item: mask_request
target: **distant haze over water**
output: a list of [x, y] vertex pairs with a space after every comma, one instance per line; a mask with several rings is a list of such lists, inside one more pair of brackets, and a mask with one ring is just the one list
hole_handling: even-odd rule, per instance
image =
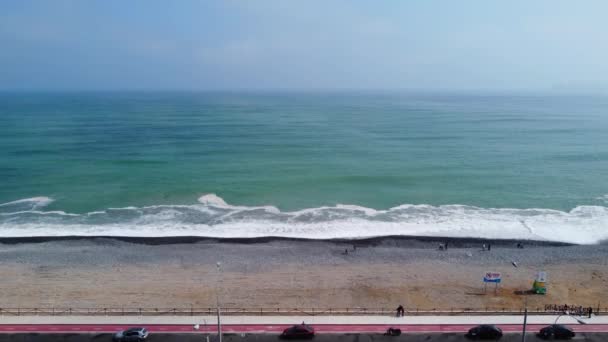
[[586, 243], [608, 239], [608, 96], [536, 96], [440, 94], [404, 94], [396, 92], [184, 93], [130, 93], [5, 93], [0, 96], [0, 236], [65, 235], [139, 235], [143, 236], [194, 235], [229, 237], [273, 235], [316, 238], [402, 235], [476, 236], [494, 238], [533, 238]]

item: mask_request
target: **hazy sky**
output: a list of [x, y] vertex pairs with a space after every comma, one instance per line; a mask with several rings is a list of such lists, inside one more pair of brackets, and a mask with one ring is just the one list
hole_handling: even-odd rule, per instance
[[184, 1], [122, 0], [74, 1], [52, 0], [2, 0], [0, 4], [0, 89], [75, 90], [118, 89], [402, 89], [438, 90], [544, 90], [608, 92], [608, 1], [533, 1], [473, 1], [431, 0], [407, 1], [301, 0]]

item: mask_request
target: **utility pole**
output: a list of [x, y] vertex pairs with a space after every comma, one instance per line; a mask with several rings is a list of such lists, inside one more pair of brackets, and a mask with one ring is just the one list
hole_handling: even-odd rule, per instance
[[525, 342], [526, 340], [526, 334], [527, 316], [527, 294], [524, 294], [525, 298], [525, 299], [524, 318], [522, 336], [522, 342]]
[[217, 271], [216, 292], [217, 317], [217, 322], [218, 342], [222, 342], [221, 320], [220, 300], [219, 299], [220, 282], [221, 278], [221, 263], [217, 261], [216, 265]]

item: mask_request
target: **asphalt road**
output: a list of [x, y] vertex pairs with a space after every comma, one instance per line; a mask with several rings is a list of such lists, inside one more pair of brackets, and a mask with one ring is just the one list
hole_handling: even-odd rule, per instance
[[[414, 334], [403, 334], [398, 337], [390, 337], [379, 334], [319, 334], [311, 341], [322, 342], [333, 342], [344, 341], [348, 342], [387, 341], [395, 342], [400, 341], [421, 342], [445, 341], [449, 342], [468, 341], [461, 333], [448, 333], [442, 334], [438, 333], [422, 334], [412, 333]], [[111, 342], [112, 334], [79, 334], [71, 333], [63, 334], [59, 333], [47, 334], [31, 333], [27, 334], [0, 334], [0, 342]], [[162, 334], [158, 333], [150, 335], [148, 342], [205, 342], [207, 334]], [[224, 334], [223, 342], [259, 342], [280, 341], [277, 334]], [[582, 341], [599, 342], [608, 340], [608, 334], [596, 333], [580, 333], [572, 341]], [[521, 335], [513, 333], [504, 335], [500, 342], [521, 342]], [[526, 342], [542, 341], [533, 334], [527, 334]], [[215, 335], [210, 335], [210, 342], [218, 341]]]
[[[321, 334], [330, 333], [336, 334], [353, 333], [357, 334], [382, 333], [389, 327], [400, 328], [403, 332], [414, 333], [441, 333], [445, 334], [454, 333], [464, 333], [476, 325], [468, 324], [395, 324], [391, 325], [381, 324], [315, 324], [314, 327], [316, 332]], [[133, 326], [121, 324], [0, 324], [0, 333], [104, 333], [120, 331]], [[222, 327], [224, 333], [238, 334], [242, 333], [253, 334], [277, 334], [292, 325], [280, 324], [242, 324], [238, 325], [230, 324]], [[161, 333], [194, 333], [193, 325], [183, 324], [143, 324], [152, 334]], [[608, 324], [580, 324], [578, 325], [568, 325], [578, 333], [608, 333]], [[519, 333], [522, 329], [522, 324], [496, 324], [506, 333]], [[217, 330], [215, 325], [200, 326], [199, 334], [206, 333], [212, 334]], [[531, 332], [536, 332], [548, 324], [528, 324], [527, 329]]]

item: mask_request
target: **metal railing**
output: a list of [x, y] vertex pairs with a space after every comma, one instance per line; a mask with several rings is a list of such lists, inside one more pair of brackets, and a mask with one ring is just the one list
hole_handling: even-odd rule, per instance
[[[193, 316], [214, 315], [217, 309], [213, 307], [149, 308], [125, 307], [118, 308], [114, 307], [100, 308], [66, 308], [48, 307], [46, 308], [0, 308], [0, 315], [9, 316], [139, 316]], [[278, 315], [305, 315], [309, 316], [326, 315], [396, 315], [396, 309], [392, 308], [262, 308], [244, 308], [222, 307], [222, 315], [247, 315], [251, 316]], [[524, 313], [523, 308], [452, 308], [448, 309], [442, 308], [411, 308], [405, 308], [405, 315], [519, 315]], [[553, 315], [562, 312], [554, 310], [549, 306], [544, 307], [528, 308], [528, 314]], [[608, 308], [593, 307], [594, 314], [608, 314]]]

